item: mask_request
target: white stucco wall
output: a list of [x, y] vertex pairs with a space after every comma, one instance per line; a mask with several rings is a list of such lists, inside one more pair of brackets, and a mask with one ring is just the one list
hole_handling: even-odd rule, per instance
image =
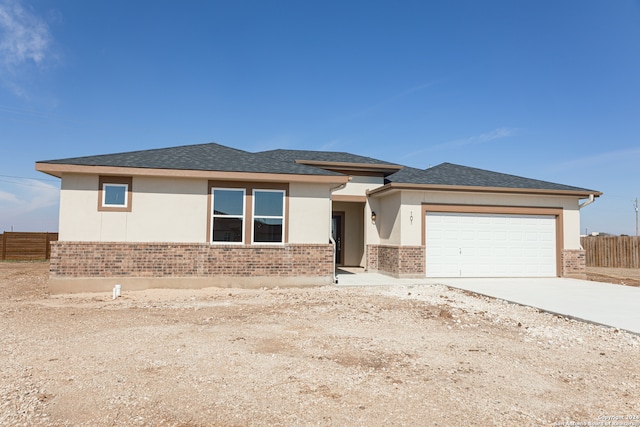
[[[207, 242], [208, 209], [208, 179], [188, 179], [164, 177], [133, 177], [132, 212], [98, 212], [98, 176], [65, 173], [63, 177], [60, 199], [59, 239], [67, 241], [171, 242], [198, 243]], [[329, 196], [330, 188], [329, 184], [314, 184], [290, 183], [288, 221], [289, 227], [289, 243], [329, 243], [331, 208]]]
[[[98, 212], [98, 175], [64, 174], [60, 194], [60, 212], [59, 239], [65, 241], [183, 242], [207, 242], [208, 181], [204, 179], [186, 179], [163, 177], [133, 177], [132, 212]], [[580, 249], [580, 215], [577, 198], [573, 197], [415, 191], [403, 191], [369, 199], [364, 208], [364, 235], [361, 240], [366, 244], [422, 245], [422, 203], [564, 208], [564, 249]], [[288, 230], [290, 243], [328, 243], [331, 217], [330, 184], [291, 183], [289, 190]], [[363, 195], [365, 190], [381, 184], [380, 178], [355, 176], [346, 188], [333, 193], [347, 195]], [[377, 220], [374, 225], [370, 220], [371, 210], [376, 211]]]
[[60, 209], [59, 239], [69, 241], [180, 242], [205, 242], [207, 237], [206, 233], [207, 203], [207, 180], [199, 179], [177, 179], [154, 177], [133, 177], [132, 212], [106, 212], [98, 211], [98, 177], [90, 175], [75, 175], [65, 174], [62, 179]]
[[380, 177], [364, 176], [353, 175], [345, 187], [334, 192], [333, 195], [350, 196], [364, 196], [367, 190], [372, 190], [381, 186], [384, 184], [384, 178]]
[[445, 204], [482, 205], [538, 207], [563, 208], [563, 226], [564, 249], [580, 249], [580, 214], [578, 206], [579, 200], [575, 197], [495, 194], [431, 192], [424, 191], [405, 191], [390, 194], [379, 199], [379, 203], [383, 208], [378, 216], [380, 242], [384, 244], [413, 246], [422, 244], [422, 203]]
[[400, 223], [401, 207], [401, 193], [396, 192], [379, 199], [370, 199], [370, 203], [377, 216], [376, 223], [376, 228], [378, 233], [380, 244], [393, 245], [403, 245], [401, 233], [402, 228]]
[[329, 242], [331, 214], [330, 191], [330, 186], [323, 184], [301, 183], [291, 183], [289, 189], [289, 243], [312, 243], [325, 244]]
[[64, 174], [61, 181], [60, 200], [59, 223], [59, 240], [64, 241], [100, 241], [100, 228], [101, 218], [98, 214], [97, 210], [98, 196], [97, 191], [98, 185], [98, 176]]

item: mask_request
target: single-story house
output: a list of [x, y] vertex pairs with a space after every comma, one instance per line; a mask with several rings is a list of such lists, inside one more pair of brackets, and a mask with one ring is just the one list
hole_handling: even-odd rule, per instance
[[36, 162], [36, 170], [61, 178], [59, 240], [51, 245], [50, 289], [55, 292], [110, 290], [117, 282], [130, 289], [161, 287], [246, 287], [324, 285], [334, 283], [336, 266], [355, 266], [397, 277], [579, 277], [585, 275], [585, 258], [580, 243], [580, 209], [602, 194], [597, 191], [445, 163], [424, 170], [348, 153], [280, 149], [253, 153], [213, 143]]

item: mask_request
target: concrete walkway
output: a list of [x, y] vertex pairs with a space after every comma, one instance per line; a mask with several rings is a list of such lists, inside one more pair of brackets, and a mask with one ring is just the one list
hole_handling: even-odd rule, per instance
[[352, 274], [338, 272], [338, 286], [412, 285], [440, 284], [519, 304], [538, 308], [545, 311], [585, 321], [617, 328], [640, 335], [640, 288], [582, 280], [562, 278], [445, 278], [397, 279], [380, 274], [372, 273]]

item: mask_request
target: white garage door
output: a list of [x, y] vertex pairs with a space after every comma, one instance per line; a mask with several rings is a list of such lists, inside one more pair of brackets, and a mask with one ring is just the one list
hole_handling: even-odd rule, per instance
[[539, 215], [467, 214], [455, 213], [427, 213], [425, 223], [426, 241], [426, 273], [428, 277], [556, 277], [556, 231], [555, 216]]

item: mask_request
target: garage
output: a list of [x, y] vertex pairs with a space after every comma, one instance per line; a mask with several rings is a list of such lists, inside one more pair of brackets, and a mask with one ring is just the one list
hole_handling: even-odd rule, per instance
[[471, 213], [426, 212], [425, 225], [426, 271], [427, 277], [555, 277], [557, 273], [556, 232], [556, 215], [536, 215]]

